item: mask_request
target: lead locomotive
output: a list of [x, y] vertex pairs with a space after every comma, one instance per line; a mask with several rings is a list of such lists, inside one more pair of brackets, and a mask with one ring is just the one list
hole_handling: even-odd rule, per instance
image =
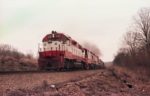
[[45, 36], [42, 41], [42, 46], [39, 46], [39, 58], [38, 60], [39, 68], [43, 70], [53, 69], [56, 70], [67, 70], [80, 68], [81, 69], [94, 69], [104, 67], [104, 63], [99, 59], [99, 57], [92, 52], [87, 49], [83, 47], [77, 42], [70, 37], [65, 35], [62, 33], [57, 33], [56, 31], [52, 31], [52, 33]]

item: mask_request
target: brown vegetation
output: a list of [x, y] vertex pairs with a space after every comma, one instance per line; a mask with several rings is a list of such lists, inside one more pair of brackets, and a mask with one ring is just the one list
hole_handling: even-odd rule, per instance
[[23, 71], [32, 70], [36, 70], [37, 66], [36, 68], [37, 61], [36, 60], [32, 55], [33, 54], [28, 54], [26, 55], [20, 52], [16, 49], [14, 48], [9, 45], [3, 44], [4, 45], [0, 45], [0, 72], [9, 71]]
[[134, 23], [131, 30], [125, 34], [123, 43], [124, 45], [119, 51], [114, 60], [114, 63], [117, 65], [124, 66], [132, 69], [141, 70], [142, 73], [143, 71], [145, 75], [147, 72], [150, 76], [150, 70], [149, 72], [150, 64], [150, 8], [142, 8], [138, 13], [137, 17], [135, 18], [134, 19], [135, 22]]

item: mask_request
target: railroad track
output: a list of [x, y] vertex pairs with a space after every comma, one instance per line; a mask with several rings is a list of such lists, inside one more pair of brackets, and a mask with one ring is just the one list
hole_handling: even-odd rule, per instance
[[[66, 70], [62, 71], [51, 70], [45, 71], [38, 70], [30, 71], [0, 71], [0, 75], [8, 75], [11, 74], [9, 75], [14, 74], [24, 74], [37, 73], [54, 73], [65, 72], [69, 72], [82, 71], [89, 71], [91, 70], [87, 70], [77, 69], [78, 70], [74, 70], [64, 71]], [[95, 70], [99, 70], [101, 69], [97, 69]]]
[[32, 73], [42, 73], [53, 72], [51, 71], [6, 71], [4, 72], [0, 72], [0, 75], [11, 74], [19, 74]]

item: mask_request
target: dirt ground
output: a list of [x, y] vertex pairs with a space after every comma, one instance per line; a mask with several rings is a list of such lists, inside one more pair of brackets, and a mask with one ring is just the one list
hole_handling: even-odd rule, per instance
[[[5, 93], [8, 90], [25, 89], [31, 89], [37, 86], [41, 86], [45, 81], [49, 83], [49, 84], [53, 84], [63, 82], [68, 82], [69, 80], [73, 80], [81, 78], [84, 78], [91, 75], [95, 74], [99, 72], [99, 70], [91, 70], [85, 71], [85, 70], [83, 71], [78, 71], [62, 72], [42, 72], [26, 73], [21, 73], [15, 74], [17, 73], [4, 74], [0, 74], [0, 93]], [[0, 95], [1, 96], [1, 94]]]
[[[21, 88], [17, 87], [13, 90], [10, 88], [6, 89], [4, 93], [3, 92], [3, 96], [150, 96], [150, 80], [146, 77], [137, 75], [131, 72], [128, 72], [125, 70], [124, 69], [115, 67], [116, 68], [111, 68], [98, 70], [82, 71], [71, 72], [63, 73], [56, 73], [51, 77], [52, 74], [48, 73], [40, 75], [42, 76], [42, 75], [47, 77], [39, 81], [40, 78], [40, 77], [41, 76], [37, 77], [33, 75], [32, 79], [34, 80], [32, 81], [30, 81], [32, 88]], [[18, 78], [16, 82], [19, 82], [17, 84], [23, 80], [21, 79], [18, 81], [20, 79]], [[25, 85], [28, 84], [29, 86], [29, 82], [28, 79], [24, 80], [27, 81]], [[41, 83], [36, 83], [35, 82], [37, 80]], [[35, 84], [37, 84], [38, 85], [33, 87], [33, 85]], [[56, 80], [55, 78], [58, 78], [59, 76], [60, 78]], [[13, 77], [12, 81], [14, 79]], [[7, 82], [6, 80], [5, 84]], [[34, 84], [33, 84], [32, 83], [34, 82]]]

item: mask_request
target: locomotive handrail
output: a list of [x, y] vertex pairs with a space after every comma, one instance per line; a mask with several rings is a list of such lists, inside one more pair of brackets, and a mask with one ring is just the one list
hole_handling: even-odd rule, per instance
[[40, 42], [38, 45], [38, 52], [43, 52], [44, 50], [43, 46]]

